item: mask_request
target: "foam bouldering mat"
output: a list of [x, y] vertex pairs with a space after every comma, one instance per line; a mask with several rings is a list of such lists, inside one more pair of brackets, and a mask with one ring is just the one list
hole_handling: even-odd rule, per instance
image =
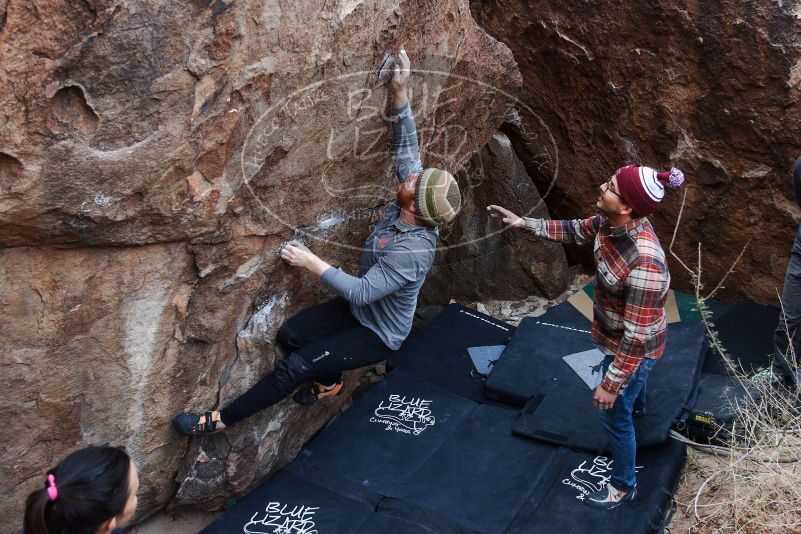
[[587, 317], [569, 301], [567, 301], [547, 309], [543, 315], [535, 318], [538, 322], [562, 328], [571, 328], [589, 332], [591, 329], [592, 315]]
[[448, 525], [454, 525], [480, 532], [502, 532], [511, 522], [540, 482], [558, 448], [542, 443], [535, 442], [513, 435], [510, 430], [516, 416], [513, 411], [483, 404], [470, 414], [427, 461], [415, 472], [414, 476], [399, 484], [393, 501], [382, 501], [382, 510], [394, 503], [394, 512], [405, 511], [411, 516], [417, 516], [421, 510], [436, 518], [447, 520]]
[[262, 533], [272, 533], [351, 532], [364, 531], [362, 526], [374, 512], [374, 506], [351, 499], [287, 471], [282, 469], [242, 499], [238, 503], [203, 530], [201, 534]]
[[638, 495], [635, 500], [612, 511], [599, 510], [588, 507], [583, 501], [587, 495], [605, 486], [611, 477], [612, 460], [604, 456], [576, 452], [566, 448], [560, 448], [558, 456], [550, 463], [548, 471], [532, 496], [506, 531], [510, 533], [545, 534], [585, 534], [589, 532], [640, 533], [654, 533], [661, 532], [672, 505], [672, 496], [677, 486], [686, 455], [686, 446], [672, 439], [660, 445], [639, 450], [637, 461]]
[[[699, 321], [674, 323], [668, 326], [667, 340], [664, 354], [655, 364], [648, 378], [646, 400], [646, 412], [644, 416], [634, 418], [638, 447], [664, 442], [671, 427], [694, 401], [700, 378], [700, 371], [707, 348], [704, 327]], [[608, 451], [608, 437], [600, 422], [597, 409], [592, 406], [592, 389], [559, 357], [557, 364], [567, 369], [549, 373], [551, 377], [540, 390], [534, 391], [514, 427], [514, 432], [529, 437], [561, 445], [594, 451]], [[543, 365], [542, 369], [550, 370], [553, 366]]]
[[688, 410], [686, 418], [686, 428], [688, 435], [694, 439], [708, 441], [712, 440], [725, 441], [731, 436], [738, 406], [744, 406], [750, 403], [758, 402], [760, 395], [759, 390], [748, 381], [741, 381], [733, 376], [706, 373], [702, 373], [696, 400], [692, 407]]
[[407, 340], [397, 352], [388, 360], [389, 368], [398, 368], [463, 397], [479, 402], [488, 401], [483, 395], [484, 380], [473, 362], [468, 349], [472, 347], [481, 347], [505, 345], [515, 330], [513, 326], [476, 311], [457, 304], [450, 304], [438, 315]]
[[396, 495], [399, 486], [414, 474], [435, 452], [475, 409], [478, 404], [396, 369], [379, 382], [309, 443], [300, 453], [289, 469], [313, 468], [356, 484], [365, 489], [389, 496]]
[[[780, 310], [774, 307], [757, 304], [753, 302], [746, 301], [737, 304], [713, 321], [715, 330], [723, 346], [729, 354], [741, 373], [751, 375], [769, 366], [773, 350], [773, 333], [779, 322]], [[703, 369], [704, 373], [723, 375], [727, 373], [725, 364], [717, 351], [709, 350]]]
[[603, 361], [605, 357], [603, 353], [597, 349], [591, 349], [589, 350], [571, 354], [563, 357], [564, 360], [590, 389], [594, 389], [603, 381]]
[[591, 350], [595, 347], [591, 340], [590, 323], [583, 318], [585, 328], [576, 328], [580, 325], [570, 319], [577, 319], [569, 306], [560, 305], [552, 309], [553, 316], [544, 315], [538, 318], [524, 318], [516, 330], [505, 350], [494, 366], [485, 383], [484, 394], [491, 399], [515, 406], [522, 407], [528, 399], [541, 391], [546, 385], [555, 380], [571, 379], [581, 381], [571, 367], [564, 362], [563, 357], [572, 354]]
[[467, 349], [477, 373], [483, 376], [487, 376], [507, 345], [494, 345], [492, 346], [470, 347]]
[[[419, 534], [424, 533], [461, 534], [472, 534], [476, 531], [467, 531], [457, 526], [446, 524], [438, 518], [422, 512], [412, 517], [407, 517], [403, 515], [389, 515], [395, 512], [390, 510], [386, 513], [381, 512], [372, 514], [361, 526], [358, 532], [363, 533]], [[405, 515], [409, 510], [404, 510]]]

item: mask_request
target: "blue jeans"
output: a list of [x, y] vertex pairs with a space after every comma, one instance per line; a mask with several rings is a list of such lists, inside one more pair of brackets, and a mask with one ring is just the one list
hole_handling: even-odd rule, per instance
[[[630, 491], [636, 484], [636, 440], [633, 422], [632, 413], [635, 404], [644, 403], [646, 380], [656, 360], [644, 357], [640, 364], [622, 393], [618, 395], [612, 408], [604, 410], [599, 410], [601, 421], [610, 438], [610, 450], [613, 462], [612, 467], [612, 476], [609, 483], [616, 489], [623, 491]], [[607, 370], [614, 358], [608, 355], [603, 361], [603, 375]]]

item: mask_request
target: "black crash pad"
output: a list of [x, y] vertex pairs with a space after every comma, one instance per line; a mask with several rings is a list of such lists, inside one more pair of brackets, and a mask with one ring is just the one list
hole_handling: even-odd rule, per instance
[[432, 529], [428, 520], [429, 518], [422, 514], [413, 518], [390, 515], [391, 511], [388, 513], [374, 513], [361, 525], [358, 531], [360, 533], [370, 534], [374, 533], [379, 534], [411, 534], [432, 533], [437, 532], [453, 534], [472, 534], [457, 528], [451, 528], [445, 527]]
[[[713, 319], [716, 331], [722, 344], [739, 368], [740, 372], [749, 375], [767, 367], [770, 363], [773, 346], [773, 333], [779, 322], [780, 309], [774, 307], [761, 305], [753, 302], [745, 301], [737, 304], [717, 318]], [[719, 353], [710, 349], [703, 368], [704, 373], [717, 374], [722, 375], [727, 374], [726, 367]]]
[[516, 416], [512, 411], [492, 406], [482, 405], [472, 412], [429, 459], [408, 479], [397, 487], [396, 499], [382, 502], [381, 509], [402, 512], [411, 517], [417, 516], [421, 511], [436, 519], [447, 519], [448, 523], [479, 532], [503, 532], [536, 489], [558, 449], [545, 443], [537, 443], [511, 434], [510, 429]]
[[395, 496], [400, 485], [412, 476], [434, 453], [463, 422], [478, 405], [399, 370], [394, 370], [372, 388], [332, 424], [327, 427], [304, 448], [289, 469], [312, 468], [347, 480], [365, 489], [387, 496]]
[[[655, 364], [648, 378], [646, 415], [634, 418], [638, 447], [664, 442], [675, 420], [679, 419], [693, 401], [700, 377], [702, 358], [706, 351], [705, 330], [699, 321], [674, 323], [668, 326], [667, 341], [664, 354]], [[514, 432], [533, 438], [561, 445], [595, 451], [608, 451], [608, 437], [600, 422], [597, 410], [591, 404], [592, 391], [559, 357], [556, 365], [566, 368], [552, 374], [545, 387], [539, 390], [527, 404], [514, 427]], [[543, 364], [542, 368], [550, 371], [552, 366]]]
[[686, 422], [688, 434], [696, 440], [703, 440], [718, 439], [724, 442], [730, 437], [736, 414], [736, 406], [758, 401], [760, 394], [757, 388], [752, 385], [747, 381], [743, 382], [736, 378], [726, 375], [702, 373], [696, 401], [688, 411], [686, 418]]
[[591, 532], [628, 533], [654, 533], [661, 532], [672, 505], [672, 496], [678, 483], [686, 454], [686, 446], [672, 439], [663, 444], [638, 451], [638, 497], [632, 502], [611, 511], [599, 510], [588, 507], [582, 502], [586, 495], [604, 486], [611, 476], [611, 462], [608, 458], [561, 448], [535, 493], [506, 532], [533, 534], [585, 534]]
[[235, 533], [256, 534], [281, 532], [292, 533], [327, 532], [352, 532], [363, 531], [361, 526], [375, 512], [372, 505], [357, 501], [320, 486], [304, 478], [283, 470], [275, 474], [264, 483], [252, 491], [227, 512], [218, 518], [200, 533], [205, 534], [230, 534]]
[[483, 393], [484, 380], [470, 371], [476, 371], [467, 349], [471, 347], [498, 345], [505, 345], [514, 332], [514, 327], [475, 310], [456, 304], [450, 304], [418, 332], [405, 341], [401, 348], [388, 360], [389, 368], [398, 368], [454, 393], [478, 402], [488, 402]]
[[596, 348], [591, 339], [590, 322], [567, 302], [553, 308], [546, 314], [537, 318], [524, 318], [516, 330], [509, 343], [486, 380], [484, 394], [491, 399], [521, 407], [533, 396], [540, 392], [546, 385], [556, 379], [569, 377], [576, 379], [574, 371], [561, 360], [563, 356]]
[[[332, 532], [433, 532], [455, 534], [510, 532], [590, 532], [598, 525], [613, 528], [607, 531], [646, 532], [663, 518], [683, 461], [684, 447], [674, 442], [641, 451], [640, 487], [649, 490], [633, 504], [612, 513], [590, 510], [579, 499], [608, 476], [609, 460], [518, 437], [508, 432], [515, 416], [514, 411], [468, 401], [395, 369], [318, 435], [294, 461], [266, 481], [208, 527], [203, 533]], [[415, 404], [420, 410], [402, 411], [402, 399], [413, 406], [412, 398], [431, 402]], [[400, 395], [390, 407], [388, 395]], [[391, 423], [370, 421], [378, 416]]]
[[558, 305], [550, 308], [542, 315], [535, 318], [539, 322], [557, 326], [564, 328], [571, 328], [589, 331], [591, 328], [591, 321], [580, 312], [568, 301], [564, 301]]

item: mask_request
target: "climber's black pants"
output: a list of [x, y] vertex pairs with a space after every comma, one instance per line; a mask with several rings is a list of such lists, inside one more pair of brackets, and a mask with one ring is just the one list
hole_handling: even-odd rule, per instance
[[265, 376], [256, 384], [221, 411], [222, 422], [227, 426], [242, 420], [278, 402], [294, 391], [302, 383], [313, 380], [325, 385], [332, 385], [340, 380], [342, 371], [374, 364], [386, 359], [393, 353], [372, 330], [361, 325], [351, 314], [348, 301], [338, 298], [310, 308], [287, 320], [278, 332], [278, 342], [290, 355], [286, 358], [278, 361], [273, 371]]

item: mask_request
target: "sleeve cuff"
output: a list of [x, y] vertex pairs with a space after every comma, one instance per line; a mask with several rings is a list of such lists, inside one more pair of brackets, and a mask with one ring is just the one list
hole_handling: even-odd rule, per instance
[[544, 219], [530, 218], [524, 217], [525, 224], [524, 231], [526, 233], [538, 236], [542, 236], [544, 229]]
[[606, 391], [613, 394], [619, 394], [625, 389], [625, 385], [621, 383], [612, 381], [608, 376], [605, 376], [601, 383], [601, 387]]
[[625, 375], [617, 368], [613, 362], [609, 367], [601, 383], [602, 388], [606, 390], [607, 392], [617, 394], [622, 392], [626, 387], [633, 373]]

